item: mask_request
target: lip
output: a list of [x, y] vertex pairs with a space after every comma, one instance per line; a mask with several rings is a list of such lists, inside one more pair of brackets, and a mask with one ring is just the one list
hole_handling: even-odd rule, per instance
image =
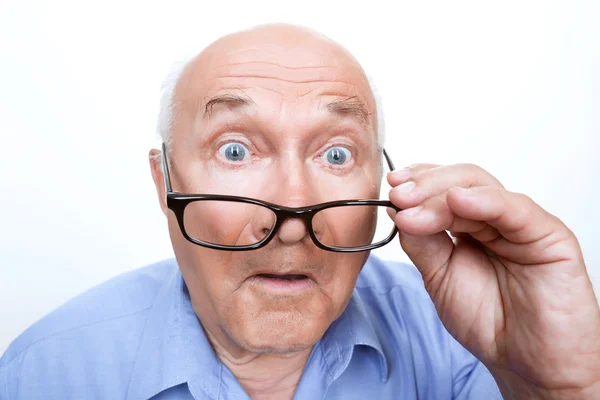
[[316, 281], [315, 276], [309, 271], [299, 269], [287, 270], [283, 271], [270, 269], [271, 270], [265, 269], [261, 269], [256, 271], [256, 273], [252, 276], [263, 275], [303, 275], [307, 276], [310, 280]]
[[293, 279], [293, 280], [262, 276], [261, 274], [254, 275], [248, 278], [248, 282], [255, 287], [265, 291], [271, 292], [275, 294], [287, 295], [300, 294], [303, 292], [313, 289], [316, 285], [315, 281], [307, 274], [289, 272], [285, 274], [277, 273], [279, 274], [266, 273], [262, 275], [306, 275], [306, 278], [302, 279]]

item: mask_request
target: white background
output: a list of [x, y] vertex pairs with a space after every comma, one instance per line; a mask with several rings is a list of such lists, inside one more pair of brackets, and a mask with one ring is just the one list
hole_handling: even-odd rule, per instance
[[[0, 353], [26, 327], [71, 297], [115, 275], [172, 255], [164, 218], [159, 209], [147, 161], [148, 150], [156, 144], [155, 129], [160, 83], [172, 63], [196, 52], [221, 35], [264, 22], [292, 22], [312, 27], [335, 39], [352, 51], [381, 89], [387, 121], [387, 148], [399, 167], [416, 162], [452, 163], [476, 162], [500, 179], [509, 190], [523, 192], [561, 219], [578, 235], [595, 287], [600, 289], [600, 252], [598, 242], [600, 210], [600, 46], [600, 2], [421, 2], [348, 2], [304, 1], [267, 3], [255, 1], [124, 2], [4, 1], [0, 7], [0, 256]], [[379, 252], [385, 258], [406, 259], [396, 241]]]

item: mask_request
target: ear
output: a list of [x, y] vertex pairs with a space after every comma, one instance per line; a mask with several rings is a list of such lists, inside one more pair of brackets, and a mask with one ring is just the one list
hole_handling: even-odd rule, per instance
[[149, 153], [149, 160], [151, 171], [152, 176], [155, 186], [159, 200], [160, 206], [164, 214], [167, 216], [168, 210], [166, 203], [166, 191], [163, 171], [162, 166], [162, 162], [161, 151], [157, 149], [151, 149]]

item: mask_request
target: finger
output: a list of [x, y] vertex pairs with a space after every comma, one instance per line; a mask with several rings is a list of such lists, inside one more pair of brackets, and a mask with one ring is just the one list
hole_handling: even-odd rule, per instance
[[393, 187], [398, 185], [406, 181], [416, 174], [420, 172], [425, 170], [434, 168], [440, 166], [435, 164], [420, 163], [418, 164], [413, 164], [405, 168], [397, 170], [391, 171], [388, 173], [387, 178], [388, 183]]
[[401, 247], [422, 275], [427, 290], [433, 295], [434, 288], [440, 285], [435, 279], [440, 279], [446, 274], [438, 272], [446, 267], [454, 248], [454, 244], [452, 240], [446, 232], [438, 232], [437, 234], [420, 237], [410, 235], [405, 232], [399, 232]]
[[416, 173], [438, 167], [440, 166], [439, 164], [427, 163], [416, 163], [409, 165], [407, 168]]
[[397, 211], [394, 209], [390, 207], [388, 207], [387, 206], [386, 211], [388, 215], [392, 220], [392, 222], [395, 218], [397, 214]]
[[492, 240], [497, 235], [485, 228], [490, 226], [484, 221], [472, 220], [460, 217], [453, 213], [446, 201], [446, 193], [425, 200], [425, 201], [418, 206], [398, 212], [393, 218], [395, 223], [399, 230], [415, 236], [422, 236], [434, 234], [444, 230], [456, 232], [463, 232], [476, 234], [487, 239]]
[[501, 236], [484, 244], [498, 254], [524, 264], [548, 262], [559, 259], [567, 254], [574, 254], [570, 249], [576, 240], [570, 230], [557, 218], [546, 211], [527, 196], [497, 188], [483, 187], [467, 189], [455, 188], [448, 192], [447, 203], [453, 213], [460, 217], [477, 221], [483, 221], [498, 230]]
[[538, 205], [528, 196], [498, 188], [485, 187], [467, 188], [454, 188], [449, 191], [446, 197], [446, 202], [453, 213], [461, 217], [478, 221], [484, 221], [497, 229], [506, 238], [517, 243], [526, 243], [540, 239], [558, 225], [557, 221], [546, 211]]
[[456, 186], [463, 187], [486, 186], [502, 187], [501, 183], [485, 170], [477, 166], [470, 164], [458, 164], [447, 166], [441, 166], [416, 173], [409, 180], [398, 186], [393, 187], [390, 191], [389, 197], [392, 202], [399, 207], [405, 209], [413, 207], [430, 197], [443, 193]]
[[461, 236], [469, 238], [474, 239], [480, 242], [489, 242], [495, 240], [501, 236], [498, 230], [494, 227], [486, 223], [480, 230], [469, 232], [461, 232]]

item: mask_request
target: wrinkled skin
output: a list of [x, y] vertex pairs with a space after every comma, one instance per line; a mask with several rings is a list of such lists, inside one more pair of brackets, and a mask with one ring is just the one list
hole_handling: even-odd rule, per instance
[[[508, 191], [489, 173], [474, 165], [441, 166], [426, 164], [418, 164], [387, 175], [391, 186], [390, 199], [403, 210], [396, 215], [395, 222], [401, 232], [401, 245], [420, 271], [442, 321], [451, 334], [490, 369], [506, 398], [600, 398], [600, 312], [576, 237], [558, 218], [547, 212], [525, 195]], [[451, 231], [454, 240], [445, 231]]]
[[[422, 274], [441, 319], [451, 334], [490, 369], [506, 398], [600, 398], [600, 313], [576, 237], [561, 221], [523, 195], [509, 192], [489, 173], [474, 165], [441, 166], [421, 164], [389, 174], [390, 200], [403, 209], [393, 219], [400, 230], [400, 243]], [[174, 190], [184, 193], [232, 194], [253, 197], [288, 206], [301, 206], [329, 200], [378, 197], [381, 173], [377, 148], [376, 109], [371, 91], [361, 67], [345, 50], [326, 38], [302, 28], [283, 25], [268, 25], [230, 35], [216, 41], [189, 63], [177, 86], [173, 136], [171, 176]], [[266, 248], [249, 252], [220, 252], [196, 246], [184, 239], [173, 215], [166, 207], [162, 172], [156, 150], [150, 152], [151, 168], [163, 212], [167, 215], [171, 240], [195, 310], [217, 355], [228, 366], [252, 398], [292, 398], [312, 346], [323, 334], [329, 325], [343, 312], [367, 254], [341, 254], [317, 250], [300, 220], [288, 220]], [[253, 284], [253, 274], [291, 271], [308, 275], [314, 284], [310, 290], [294, 296], [278, 296]], [[355, 115], [332, 115], [321, 107], [327, 101], [356, 96], [365, 107], [369, 118], [361, 123]], [[333, 168], [323, 160], [331, 145], [351, 149], [351, 162], [343, 168]], [[240, 164], [228, 162], [220, 149], [228, 142], [242, 143], [252, 155]], [[223, 93], [251, 99], [251, 105], [216, 104], [208, 117], [203, 115], [208, 100]], [[223, 215], [214, 212], [213, 227], [222, 226]], [[411, 192], [398, 188], [409, 181], [416, 184]]]

